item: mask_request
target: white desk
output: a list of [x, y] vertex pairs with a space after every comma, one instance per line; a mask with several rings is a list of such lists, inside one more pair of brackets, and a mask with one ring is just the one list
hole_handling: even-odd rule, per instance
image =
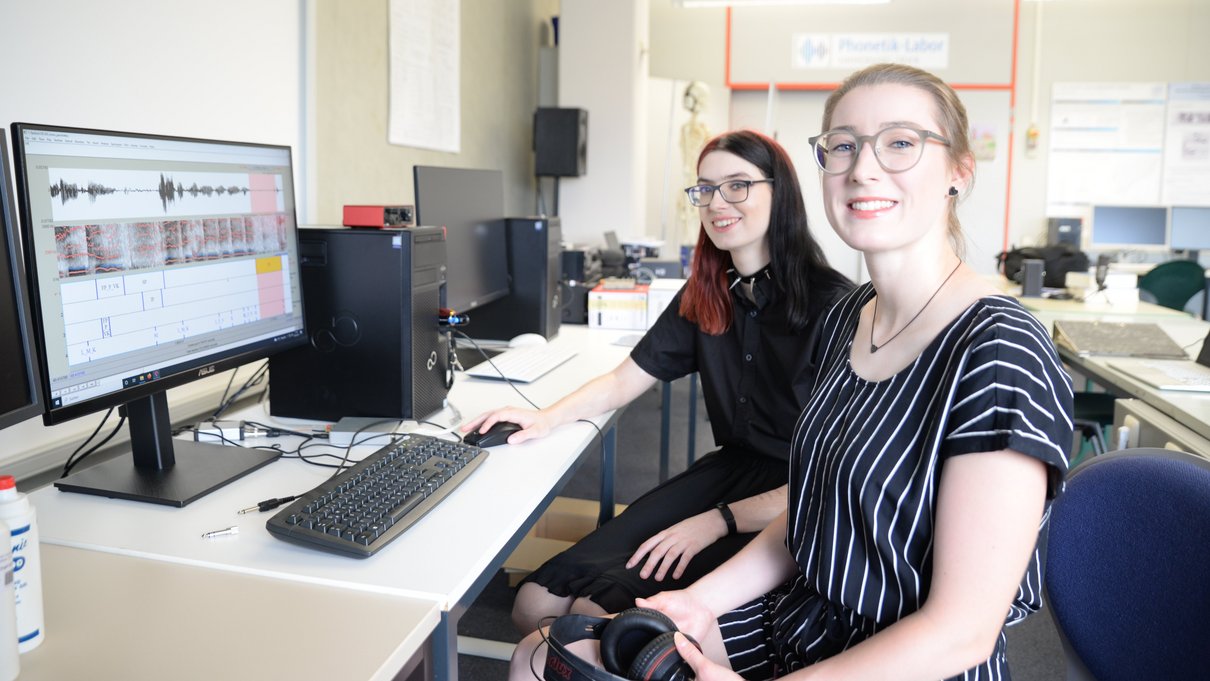
[[[38, 512], [42, 542], [47, 543], [274, 578], [435, 602], [443, 614], [434, 641], [437, 678], [456, 678], [456, 622], [573, 472], [582, 455], [599, 451], [598, 430], [583, 422], [565, 425], [546, 438], [516, 446], [496, 447], [475, 473], [428, 515], [379, 553], [366, 560], [330, 555], [274, 539], [263, 526], [269, 514], [236, 515], [236, 511], [266, 499], [301, 493], [321, 483], [332, 471], [293, 460], [277, 461], [181, 509], [61, 492], [49, 486], [30, 495]], [[546, 406], [589, 379], [614, 367], [630, 350], [610, 343], [627, 332], [591, 331], [583, 327], [565, 327], [552, 343], [573, 344], [580, 354], [534, 384], [520, 387], [537, 405]], [[467, 419], [494, 406], [526, 404], [507, 384], [459, 377], [449, 399]], [[239, 525], [240, 535], [222, 540], [202, 540], [202, 532]], [[609, 427], [613, 413], [594, 420], [602, 428]]]
[[228, 681], [366, 679], [389, 681], [400, 671], [427, 664], [428, 638], [438, 626], [441, 612], [436, 602], [319, 586], [44, 544], [41, 548], [46, 636], [40, 647], [21, 656], [20, 681], [58, 681], [72, 678], [132, 681], [224, 679]]

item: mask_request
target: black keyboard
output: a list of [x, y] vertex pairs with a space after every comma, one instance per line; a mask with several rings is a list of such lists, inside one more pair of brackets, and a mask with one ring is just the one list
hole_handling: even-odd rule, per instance
[[312, 548], [357, 557], [369, 557], [396, 538], [433, 508], [469, 476], [486, 458], [488, 451], [469, 445], [416, 434], [406, 434], [398, 441], [373, 453], [338, 476], [330, 479], [296, 499], [267, 521], [267, 530], [278, 538]]

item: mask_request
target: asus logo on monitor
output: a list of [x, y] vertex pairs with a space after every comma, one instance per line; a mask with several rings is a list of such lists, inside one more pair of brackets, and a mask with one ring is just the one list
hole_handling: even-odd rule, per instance
[[216, 365], [210, 365], [199, 370], [198, 375], [199, 378], [215, 373], [216, 369]]

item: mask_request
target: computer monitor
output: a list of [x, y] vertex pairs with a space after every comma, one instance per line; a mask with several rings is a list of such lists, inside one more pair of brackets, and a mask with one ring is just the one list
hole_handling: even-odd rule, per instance
[[272, 452], [173, 439], [165, 390], [305, 343], [290, 147], [13, 123], [13, 146], [33, 321], [48, 425], [119, 405], [128, 419], [133, 463], [122, 456], [81, 470], [54, 484], [62, 490], [181, 506], [277, 458]]
[[11, 180], [5, 131], [0, 128], [0, 429], [33, 417], [42, 412], [43, 407], [33, 347], [29, 305], [14, 208], [10, 194]]
[[1195, 250], [1210, 249], [1210, 206], [1173, 206], [1171, 210], [1170, 223], [1170, 247], [1175, 250]]
[[[416, 225], [446, 227], [447, 261], [447, 307], [460, 312], [466, 312], [506, 296], [510, 289], [507, 259], [507, 240], [504, 205], [503, 173], [498, 170], [414, 166]], [[470, 330], [472, 337], [474, 321], [472, 316]]]
[[1091, 235], [1091, 247], [1095, 250], [1168, 250], [1167, 208], [1154, 206], [1107, 206], [1097, 205], [1092, 208]]

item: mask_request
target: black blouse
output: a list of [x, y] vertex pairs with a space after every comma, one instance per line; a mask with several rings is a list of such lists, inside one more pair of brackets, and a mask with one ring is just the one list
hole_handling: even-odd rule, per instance
[[809, 304], [809, 325], [799, 332], [788, 325], [785, 294], [763, 270], [753, 280], [754, 303], [741, 294], [737, 276], [732, 272], [731, 300], [733, 308], [733, 323], [722, 335], [708, 335], [678, 313], [683, 292], [679, 292], [630, 355], [643, 371], [664, 382], [696, 372], [700, 374], [703, 395], [716, 445], [725, 449], [733, 448], [786, 460], [794, 426], [809, 393], [813, 371], [807, 345], [818, 318], [829, 306], [853, 288], [851, 282], [833, 270], [817, 273]]

